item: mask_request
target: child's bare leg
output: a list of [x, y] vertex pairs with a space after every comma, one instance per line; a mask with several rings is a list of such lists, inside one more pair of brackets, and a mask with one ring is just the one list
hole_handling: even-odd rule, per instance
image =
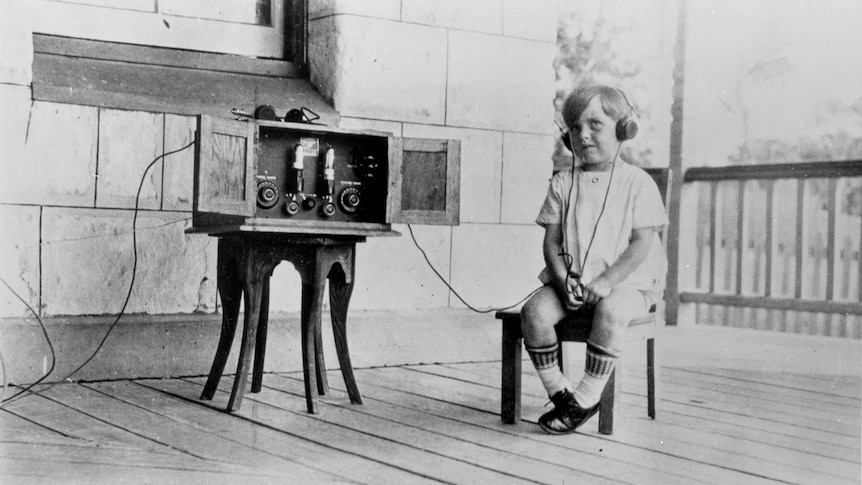
[[559, 367], [558, 358], [559, 345], [554, 327], [565, 315], [566, 311], [555, 290], [550, 286], [546, 286], [541, 289], [526, 303], [521, 312], [522, 318], [522, 331], [524, 338], [525, 347], [549, 396], [565, 389], [571, 391], [574, 387], [562, 373]]
[[646, 301], [640, 291], [624, 288], [616, 288], [605, 298], [596, 305], [592, 328], [588, 342], [584, 377], [575, 389], [574, 396], [579, 405], [584, 408], [589, 408], [597, 404], [621, 351], [626, 328], [631, 320], [647, 311]]

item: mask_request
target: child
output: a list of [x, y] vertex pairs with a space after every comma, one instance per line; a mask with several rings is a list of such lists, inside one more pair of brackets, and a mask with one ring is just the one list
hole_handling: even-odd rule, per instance
[[[605, 86], [590, 86], [575, 90], [565, 101], [562, 112], [571, 148], [581, 163], [553, 176], [545, 201], [536, 222], [545, 228], [543, 250], [546, 266], [539, 278], [546, 284], [525, 305], [521, 313], [525, 346], [554, 405], [554, 409], [539, 418], [540, 427], [551, 434], [571, 433], [596, 413], [601, 394], [619, 355], [626, 325], [634, 318], [646, 313], [661, 291], [667, 263], [658, 233], [668, 222], [659, 190], [647, 172], [617, 159], [622, 143], [634, 136], [638, 128], [631, 118], [634, 110], [621, 90]], [[554, 328], [565, 316], [585, 305], [594, 306], [595, 313], [587, 346], [585, 376], [576, 387], [561, 373], [557, 362], [559, 345]]]

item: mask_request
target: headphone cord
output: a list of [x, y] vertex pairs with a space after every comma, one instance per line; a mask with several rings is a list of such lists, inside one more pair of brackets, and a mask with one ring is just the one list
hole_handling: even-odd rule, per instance
[[[577, 182], [575, 178], [575, 164], [576, 160], [574, 152], [572, 150], [572, 180], [567, 198], [564, 202], [564, 210], [562, 226], [562, 246], [559, 255], [563, 257], [567, 269], [566, 276], [566, 288], [568, 288], [570, 280], [572, 277], [572, 267], [574, 263], [574, 257], [567, 252], [568, 247], [566, 225], [568, 221], [569, 203], [575, 183]], [[585, 267], [589, 254], [597, 233], [597, 229], [605, 210], [612, 182], [617, 160], [622, 147], [622, 141], [618, 146], [611, 164], [611, 169], [607, 187], [599, 214], [594, 225], [593, 231], [582, 261], [580, 268], [581, 273], [578, 273], [576, 277], [578, 285], [581, 285], [580, 277]], [[580, 198], [580, 189], [578, 192], [578, 201]]]
[[419, 244], [415, 236], [411, 225], [407, 224], [408, 230], [415, 245], [420, 251], [428, 265], [435, 274], [454, 295], [466, 306], [471, 310], [477, 313], [484, 314], [496, 311], [505, 311], [516, 307], [520, 305], [539, 291], [543, 287], [539, 287], [533, 290], [526, 296], [516, 303], [507, 307], [497, 308], [478, 309], [466, 302], [433, 265], [424, 249]]

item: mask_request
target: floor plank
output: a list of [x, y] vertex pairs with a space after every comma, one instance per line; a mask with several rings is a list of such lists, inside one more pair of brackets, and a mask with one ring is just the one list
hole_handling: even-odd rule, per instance
[[[682, 470], [691, 475], [694, 481], [710, 483], [721, 483], [728, 478], [723, 471], [717, 469], [710, 464], [675, 455], [649, 447], [633, 446], [609, 439], [597, 433], [597, 420], [590, 421], [576, 434], [564, 436], [551, 436], [543, 434], [535, 425], [535, 416], [519, 427], [512, 426], [512, 431], [528, 433], [537, 439], [588, 453], [599, 453], [623, 462], [646, 464], [650, 464], [661, 470]], [[456, 404], [471, 409], [489, 414], [491, 419], [498, 420], [499, 398], [486, 390], [471, 384], [431, 375], [398, 368], [365, 370], [361, 375], [363, 385], [375, 383], [393, 390], [400, 389], [410, 393]], [[744, 479], [756, 484], [757, 478], [740, 472], [736, 479]], [[733, 476], [736, 472], [728, 471], [729, 476]]]
[[[592, 475], [584, 472], [585, 468], [581, 458], [552, 462], [544, 458], [535, 458], [511, 451], [511, 437], [501, 434], [485, 433], [478, 439], [481, 429], [475, 427], [464, 432], [465, 424], [449, 420], [401, 406], [394, 406], [366, 395], [364, 399], [374, 401], [373, 405], [350, 405], [346, 391], [340, 392], [334, 389], [332, 395], [320, 398], [326, 408], [321, 414], [332, 415], [333, 411], [359, 413], [375, 418], [382, 422], [392, 422], [386, 426], [378, 427], [376, 433], [390, 439], [408, 439], [414, 443], [419, 443], [424, 449], [526, 480], [536, 480], [543, 483], [553, 483], [571, 479], [604, 482], [605, 478], [598, 474]], [[266, 386], [292, 395], [298, 398], [304, 397], [304, 385], [302, 379], [274, 375], [267, 378]], [[632, 473], [624, 481], [636, 483], [636, 476]], [[570, 466], [574, 460], [578, 462], [578, 468]], [[623, 477], [607, 476], [615, 480]], [[337, 413], [333, 418], [341, 421]], [[337, 377], [333, 375], [333, 382], [338, 381]]]
[[[348, 410], [328, 407], [315, 415], [295, 408], [296, 402], [305, 407], [304, 397], [286, 395], [273, 389], [265, 388], [261, 393], [247, 395], [245, 400], [282, 409], [312, 421], [316, 430], [326, 427], [337, 427], [341, 433], [360, 434], [361, 438], [354, 437], [342, 438], [328, 443], [332, 447], [344, 446], [344, 442], [351, 443], [360, 442], [372, 450], [365, 453], [376, 453], [378, 459], [384, 462], [422, 476], [449, 483], [463, 483], [466, 477], [470, 477], [468, 482], [477, 484], [520, 483], [544, 483], [535, 480], [518, 477], [494, 469], [490, 466], [466, 462], [470, 455], [463, 452], [465, 447], [463, 443], [431, 436], [424, 430], [401, 425], [387, 419], [381, 419]], [[229, 391], [231, 382], [221, 384], [221, 390]], [[468, 450], [474, 453], [480, 452], [474, 447]], [[591, 477], [603, 483], [602, 477]]]
[[[136, 388], [129, 387], [112, 391], [135, 402], [147, 400], [147, 406], [175, 420], [179, 420], [267, 453], [285, 457], [315, 468], [322, 468], [342, 477], [361, 477], [364, 483], [394, 484], [418, 482], [414, 476], [355, 454], [348, 453], [322, 444], [313, 436], [304, 436], [300, 433], [307, 428], [290, 426], [291, 422], [298, 419], [272, 408], [271, 413], [259, 412], [253, 420], [227, 413], [213, 403], [197, 399], [201, 389], [199, 385], [179, 380], [141, 380], [136, 384], [143, 388], [139, 393]], [[171, 399], [159, 398], [159, 394]]]
[[[715, 426], [709, 416], [693, 419], [689, 416], [671, 412], [660, 417], [667, 427], [644, 426], [638, 418], [629, 425], [628, 421], [624, 426], [638, 426], [641, 431], [648, 434], [654, 433], [657, 428], [663, 433], [669, 431], [678, 439], [697, 445], [702, 442], [704, 431], [713, 435], [709, 447], [720, 447], [726, 451], [747, 453], [753, 456], [765, 456], [791, 466], [810, 465], [815, 470], [823, 469], [840, 476], [852, 478], [858, 468], [858, 449], [834, 446], [828, 443], [822, 444], [804, 440], [790, 440], [786, 437], [738, 426], [724, 427]], [[450, 366], [422, 366], [415, 369], [461, 378], [475, 376]], [[627, 398], [624, 402], [627, 411], [634, 409], [636, 413], [643, 413], [643, 403], [640, 407], [635, 403], [629, 403]], [[534, 395], [541, 391], [539, 385], [528, 384], [524, 386], [532, 388]], [[817, 460], [808, 460], [810, 454], [820, 458]], [[626, 412], [629, 417], [639, 415]], [[631, 389], [630, 384], [623, 389]]]
[[64, 385], [54, 387], [41, 395], [47, 398], [68, 405], [88, 415], [160, 445], [165, 449], [181, 456], [190, 463], [203, 463], [209, 466], [229, 465], [244, 475], [260, 475], [281, 476], [287, 474], [312, 480], [334, 477], [279, 457], [257, 453], [245, 446], [237, 446], [225, 439], [179, 422], [167, 420], [155, 413], [119, 400], [97, 390], [83, 385]]
[[[602, 448], [582, 448], [561, 447], [552, 440], [544, 441], [545, 435], [537, 433], [535, 429], [527, 430], [521, 427], [504, 425], [497, 415], [394, 388], [377, 385], [375, 379], [363, 380], [364, 399], [369, 405], [353, 406], [356, 411], [413, 422], [422, 422], [423, 428], [428, 429], [467, 441], [505, 451], [560, 467], [582, 470], [602, 470], [603, 475], [613, 480], [628, 483], [663, 482], [678, 480], [689, 481], [705, 477], [674, 469], [662, 469], [650, 460], [640, 463], [619, 461], [604, 455]], [[330, 383], [336, 396], [330, 402], [334, 405], [348, 406], [344, 386], [339, 384], [337, 377], [333, 376]], [[287, 376], [297, 382], [301, 382], [301, 376]], [[420, 412], [425, 418], [413, 418]]]
[[[623, 427], [624, 436], [615, 432], [614, 436], [605, 439], [615, 442], [646, 448], [656, 447], [660, 442], [663, 452], [679, 458], [697, 462], [716, 464], [744, 472], [751, 476], [787, 481], [800, 480], [809, 483], [816, 483], [822, 476], [822, 470], [834, 472], [825, 465], [812, 470], [784, 463], [773, 463], [758, 457], [739, 447], [733, 448], [732, 443], [716, 446], [717, 437], [711, 436], [704, 433], [688, 433], [685, 440], [677, 434], [651, 434], [641, 433], [631, 427]], [[425, 382], [428, 387], [451, 389], [456, 388], [464, 388], [471, 384], [430, 373], [416, 372], [425, 376], [417, 378], [420, 382]], [[524, 394], [525, 419], [534, 423], [547, 399]], [[499, 409], [499, 400], [489, 399], [486, 409], [490, 411]], [[468, 401], [475, 403], [480, 402], [473, 394]], [[431, 366], [423, 366], [423, 370], [428, 371]], [[401, 372], [410, 372], [406, 369], [395, 369]], [[784, 450], [770, 450], [775, 454]], [[848, 477], [837, 476], [836, 478], [843, 479]], [[449, 379], [444, 382], [438, 379]]]

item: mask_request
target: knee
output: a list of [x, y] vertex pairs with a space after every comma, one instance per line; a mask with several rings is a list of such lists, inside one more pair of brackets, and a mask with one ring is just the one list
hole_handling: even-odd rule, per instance
[[628, 324], [629, 318], [624, 315], [625, 312], [621, 312], [611, 304], [608, 304], [603, 300], [596, 305], [593, 323], [594, 328], [597, 327], [607, 332], [611, 332], [615, 333], [624, 331]]
[[521, 323], [522, 329], [525, 334], [529, 334], [538, 329], [551, 328], [557, 323], [553, 320], [552, 311], [538, 298], [531, 298], [524, 306], [521, 310]]

